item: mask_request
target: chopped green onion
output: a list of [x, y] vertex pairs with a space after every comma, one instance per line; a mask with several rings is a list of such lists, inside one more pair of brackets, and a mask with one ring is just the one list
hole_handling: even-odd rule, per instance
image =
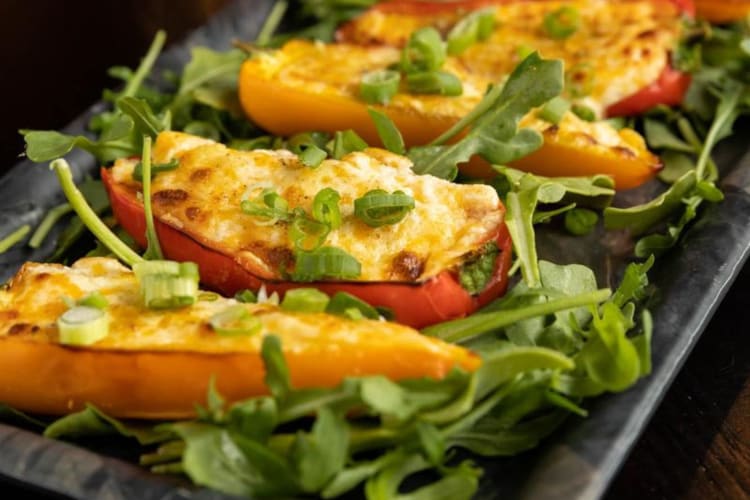
[[539, 110], [538, 115], [542, 119], [555, 125], [559, 123], [567, 112], [570, 110], [571, 106], [570, 102], [561, 97], [558, 96], [553, 98], [549, 101]]
[[69, 203], [64, 203], [49, 210], [45, 217], [31, 237], [28, 244], [33, 249], [39, 248], [44, 240], [58, 220], [73, 210]]
[[217, 334], [225, 336], [247, 336], [254, 335], [260, 332], [262, 328], [262, 321], [257, 317], [252, 315], [243, 304], [236, 304], [220, 312], [215, 314], [208, 320], [211, 327]]
[[576, 97], [582, 97], [590, 94], [593, 89], [594, 81], [595, 83], [595, 75], [592, 66], [587, 63], [579, 63], [566, 72], [566, 88], [571, 96]]
[[292, 274], [293, 281], [302, 282], [308, 282], [323, 279], [336, 279], [340, 280], [357, 278], [361, 273], [361, 264], [352, 256], [346, 252], [336, 247], [321, 247], [313, 251], [301, 251], [297, 253], [296, 258], [295, 268]]
[[57, 323], [59, 334], [59, 343], [67, 345], [90, 345], [104, 338], [108, 335], [109, 323], [109, 318], [107, 313], [95, 307], [83, 306], [77, 306], [68, 310], [58, 318]]
[[401, 69], [406, 73], [430, 71], [439, 69], [443, 64], [446, 58], [446, 48], [439, 32], [433, 27], [427, 27], [416, 30], [412, 33], [406, 45], [402, 51], [401, 60]]
[[414, 199], [400, 190], [390, 194], [383, 190], [378, 189], [369, 191], [363, 196], [354, 201], [354, 209], [355, 215], [368, 225], [372, 227], [378, 227], [398, 223], [405, 217], [410, 210], [414, 209], [415, 205]]
[[188, 278], [199, 279], [199, 273], [197, 264], [190, 262], [181, 262], [165, 260], [154, 260], [150, 261], [144, 261], [133, 265], [132, 268], [137, 280], [140, 282], [146, 275], [155, 274], [164, 274], [176, 276], [180, 276]]
[[335, 190], [331, 188], [324, 188], [315, 195], [312, 206], [312, 215], [314, 219], [328, 226], [332, 230], [338, 229], [342, 223], [342, 219], [339, 206], [340, 194]]
[[287, 291], [281, 304], [281, 308], [286, 311], [309, 312], [325, 312], [330, 300], [327, 294], [313, 288], [299, 288]]
[[184, 307], [194, 304], [197, 300], [198, 286], [197, 280], [187, 277], [177, 276], [170, 274], [149, 274], [144, 276], [141, 282], [141, 291], [145, 306], [152, 309], [166, 309]]
[[31, 225], [25, 224], [14, 231], [0, 241], [0, 255], [8, 250], [13, 246], [23, 240], [23, 239], [31, 230]]
[[586, 209], [577, 208], [566, 212], [564, 221], [566, 229], [572, 234], [578, 236], [582, 236], [591, 232], [597, 224], [599, 218], [596, 212]]
[[398, 128], [390, 118], [384, 113], [372, 108], [368, 108], [368, 113], [373, 121], [379, 136], [385, 148], [394, 153], [402, 155], [406, 154], [406, 147], [402, 136]]
[[591, 108], [587, 106], [578, 104], [574, 104], [571, 110], [576, 116], [585, 121], [592, 122], [596, 121], [597, 117], [595, 111]]
[[575, 33], [580, 28], [581, 22], [579, 10], [571, 6], [564, 6], [546, 15], [543, 22], [544, 30], [551, 38], [558, 39], [564, 39], [569, 37]]
[[292, 220], [288, 230], [289, 237], [297, 250], [304, 251], [311, 251], [321, 247], [330, 232], [331, 228], [328, 224], [319, 221], [309, 217], [305, 214], [303, 210], [299, 208], [295, 210], [295, 216]]
[[241, 209], [244, 213], [258, 218], [265, 219], [270, 223], [274, 223], [280, 220], [284, 221], [289, 220], [289, 206], [286, 200], [272, 189], [264, 189], [262, 193], [254, 200], [242, 200], [241, 205]]
[[332, 157], [338, 160], [350, 153], [366, 149], [369, 145], [357, 134], [353, 130], [337, 131], [334, 136], [332, 150]]
[[[151, 176], [152, 180], [158, 173], [174, 170], [179, 167], [179, 159], [174, 159], [169, 162], [161, 164], [151, 165]], [[133, 170], [132, 176], [133, 180], [139, 182], [143, 182], [143, 163], [139, 161], [135, 166]]]
[[463, 92], [461, 80], [454, 74], [442, 71], [430, 71], [426, 72], [418, 72], [407, 74], [407, 83], [410, 92], [420, 94], [436, 94], [448, 96], [460, 96]]
[[361, 99], [370, 104], [380, 104], [387, 105], [398, 92], [401, 76], [398, 71], [390, 70], [379, 70], [364, 74], [362, 77], [359, 90]]
[[156, 309], [183, 307], [195, 303], [197, 299], [199, 275], [198, 266], [191, 262], [179, 262], [159, 260], [160, 261], [147, 261], [133, 265], [133, 270], [140, 285], [141, 294], [146, 307]]
[[466, 16], [462, 19], [452, 28], [447, 37], [447, 53], [450, 55], [459, 55], [478, 41], [486, 40], [491, 34], [494, 29], [495, 23], [495, 17], [494, 8], [486, 8], [472, 13]]
[[88, 294], [76, 301], [76, 305], [79, 306], [91, 307], [102, 310], [106, 309], [109, 305], [107, 300], [99, 291], [95, 291]]
[[337, 292], [330, 300], [325, 312], [336, 315], [348, 317], [351, 319], [359, 319], [363, 318], [374, 319], [379, 319], [380, 315], [378, 311], [368, 303], [363, 301], [357, 297], [345, 292]]
[[256, 294], [252, 291], [248, 289], [243, 290], [239, 291], [234, 295], [235, 300], [242, 303], [257, 303], [257, 298]]
[[197, 300], [203, 302], [214, 302], [220, 298], [221, 297], [218, 293], [212, 292], [203, 291], [198, 294]]
[[327, 152], [315, 145], [305, 145], [301, 147], [301, 151], [298, 156], [300, 161], [306, 166], [312, 168], [318, 167], [327, 157]]

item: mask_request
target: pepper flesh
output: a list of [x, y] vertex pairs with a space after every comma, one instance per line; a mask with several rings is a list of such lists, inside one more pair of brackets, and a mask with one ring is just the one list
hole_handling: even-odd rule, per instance
[[[502, 224], [494, 238], [500, 250], [490, 282], [478, 296], [472, 296], [461, 286], [453, 270], [445, 270], [421, 283], [393, 282], [346, 282], [326, 281], [311, 283], [301, 283], [261, 278], [231, 256], [208, 247], [168, 224], [156, 219], [155, 226], [162, 250], [167, 258], [179, 261], [192, 261], [198, 264], [203, 285], [229, 296], [243, 289], [259, 290], [263, 285], [269, 293], [276, 292], [283, 293], [293, 288], [314, 287], [330, 295], [340, 291], [350, 293], [373, 305], [386, 307], [393, 311], [396, 321], [417, 328], [468, 315], [506, 291], [508, 280], [507, 275], [511, 262], [511, 242], [506, 226]], [[108, 169], [101, 169], [102, 179], [110, 198], [115, 217], [126, 232], [132, 236], [140, 246], [146, 247], [145, 232], [146, 228], [143, 206], [134, 192], [117, 183]]]
[[727, 23], [740, 20], [746, 17], [750, 12], [750, 0], [725, 0], [721, 1], [713, 0], [695, 0], [696, 17], [715, 23]]

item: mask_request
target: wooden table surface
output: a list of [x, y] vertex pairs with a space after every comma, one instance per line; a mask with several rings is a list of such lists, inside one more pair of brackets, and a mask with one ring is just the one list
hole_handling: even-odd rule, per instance
[[[147, 46], [156, 28], [165, 27], [175, 41], [190, 29], [201, 24], [223, 1], [219, 0], [170, 1], [164, 0], [146, 2], [124, 1], [108, 7], [117, 11], [103, 12], [100, 2], [81, 0], [75, 2], [6, 0], [0, 3], [0, 59], [3, 76], [0, 85], [4, 99], [4, 116], [0, 123], [0, 170], [13, 166], [23, 147], [17, 128], [59, 128], [100, 96], [101, 89], [111, 82], [106, 79], [105, 69], [113, 64], [135, 65]], [[682, 370], [606, 496], [608, 500], [633, 499], [750, 499], [750, 329], [743, 321], [750, 305], [750, 264], [742, 272]], [[0, 497], [15, 498], [19, 486], [0, 483]]]

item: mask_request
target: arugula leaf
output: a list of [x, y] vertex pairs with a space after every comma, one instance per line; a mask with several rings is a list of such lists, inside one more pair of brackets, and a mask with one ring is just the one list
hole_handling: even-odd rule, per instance
[[152, 173], [151, 172], [151, 137], [146, 136], [143, 140], [142, 160], [143, 178], [142, 184], [144, 211], [147, 229], [146, 232], [147, 248], [143, 256], [147, 260], [161, 260], [164, 258], [156, 231], [152, 209], [151, 190]]
[[541, 280], [537, 256], [534, 224], [539, 203], [553, 204], [573, 201], [577, 204], [586, 203], [596, 206], [607, 206], [614, 195], [613, 182], [611, 178], [599, 175], [591, 177], [569, 178], [548, 178], [527, 173], [506, 167], [495, 166], [494, 168], [500, 175], [500, 179], [508, 190], [505, 200], [506, 210], [506, 224], [510, 233], [525, 283], [531, 288], [539, 286]]
[[127, 424], [107, 415], [91, 404], [87, 404], [84, 410], [64, 416], [47, 426], [44, 432], [44, 437], [55, 438], [67, 438], [74, 439], [78, 437], [89, 436], [120, 435], [136, 439], [140, 444], [145, 445], [166, 441], [172, 437], [171, 433], [163, 429], [155, 429], [151, 426], [140, 424]]
[[368, 108], [368, 112], [374, 123], [379, 136], [385, 148], [394, 153], [403, 155], [406, 151], [403, 138], [400, 132], [392, 120], [385, 114], [373, 108]]
[[328, 407], [322, 407], [318, 411], [316, 420], [310, 433], [298, 433], [290, 452], [293, 463], [298, 474], [297, 477], [303, 491], [312, 493], [319, 491], [338, 473], [344, 468], [348, 454], [348, 429], [344, 419], [336, 415]]
[[[463, 138], [451, 145], [441, 145], [435, 142], [428, 147], [412, 148], [408, 155], [414, 162], [414, 171], [420, 174], [428, 174], [451, 180], [457, 175], [457, 163], [468, 161], [476, 153], [492, 164], [504, 164], [531, 153], [542, 145], [543, 140], [540, 134], [530, 129], [518, 129], [519, 120], [532, 109], [543, 104], [560, 93], [563, 86], [563, 76], [562, 63], [558, 60], [543, 60], [537, 53], [533, 53], [521, 62], [511, 74], [504, 86], [491, 89], [479, 104], [470, 124], [461, 122], [464, 126], [469, 125], [469, 130]], [[444, 134], [437, 140], [443, 142], [451, 137]]]
[[674, 212], [682, 203], [683, 198], [696, 186], [696, 171], [691, 170], [684, 175], [667, 190], [658, 197], [644, 204], [632, 207], [624, 208], [608, 207], [604, 212], [604, 219], [605, 227], [609, 229], [629, 229], [634, 236], [640, 235], [657, 223]]
[[290, 375], [281, 348], [281, 342], [278, 336], [268, 334], [263, 338], [262, 351], [262, 355], [266, 371], [265, 382], [274, 397], [277, 399], [283, 400], [289, 393], [291, 389]]

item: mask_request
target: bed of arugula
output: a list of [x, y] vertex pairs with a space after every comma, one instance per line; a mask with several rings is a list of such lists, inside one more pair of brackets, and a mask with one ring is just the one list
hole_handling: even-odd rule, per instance
[[[278, 338], [267, 336], [262, 349], [271, 395], [227, 405], [214, 389], [195, 421], [149, 425], [119, 422], [92, 407], [49, 424], [3, 407], [0, 413], [42, 428], [48, 437], [65, 438], [116, 433], [132, 438], [146, 447], [140, 461], [157, 473], [185, 473], [196, 483], [238, 495], [291, 495], [310, 493], [332, 498], [362, 486], [368, 498], [469, 498], [475, 493], [482, 470], [458, 448], [486, 457], [514, 455], [537, 445], [571, 415], [586, 417], [585, 398], [626, 389], [651, 371], [651, 319], [646, 304], [650, 293], [646, 274], [657, 258], [672, 247], [703, 204], [722, 201], [715, 183], [719, 174], [709, 154], [717, 142], [730, 134], [735, 120], [750, 108], [748, 25], [720, 28], [692, 22], [674, 61], [694, 73], [694, 83], [681, 109], [658, 109], [639, 120], [615, 120], [613, 124], [639, 127], [666, 163], [661, 194], [642, 204], [619, 209], [610, 206], [614, 195], [610, 178], [543, 178], [500, 166], [494, 184], [506, 202], [508, 226], [513, 238], [518, 283], [505, 296], [473, 316], [427, 328], [423, 333], [467, 346], [483, 355], [483, 368], [472, 374], [456, 371], [442, 381], [416, 380], [395, 383], [383, 377], [352, 378], [332, 389], [296, 390], [291, 386]], [[25, 131], [28, 158], [42, 163], [62, 156], [75, 147], [88, 151], [105, 164], [117, 158], [142, 154], [143, 139], [166, 129], [181, 130], [217, 139], [237, 148], [295, 147], [295, 140], [267, 136], [243, 119], [234, 92], [239, 66], [247, 54], [239, 49], [223, 52], [194, 47], [191, 60], [181, 74], [151, 75], [151, 68], [165, 41], [159, 34], [137, 71], [114, 67], [110, 74], [123, 80], [122, 89], [103, 94], [113, 109], [95, 117], [89, 126], [98, 138], [68, 136], [53, 131]], [[561, 92], [563, 77], [559, 63], [529, 56], [504, 85], [492, 88], [477, 109], [460, 124], [471, 129], [463, 140], [446, 146], [447, 136], [429, 145], [404, 151], [415, 161], [415, 171], [454, 179], [457, 163], [477, 153], [500, 165], [537, 146], [539, 138], [516, 127], [521, 116]], [[598, 288], [594, 270], [579, 264], [560, 265], [537, 258], [537, 233], [540, 227], [583, 233], [606, 228], [634, 239], [634, 261], [627, 266], [615, 291]], [[304, 2], [307, 28], [294, 34], [329, 40], [335, 26], [371, 1]], [[362, 145], [346, 132], [330, 138], [309, 137], [335, 158]], [[86, 229], [74, 216], [59, 239], [54, 258], [66, 258]], [[273, 33], [284, 12], [285, 2], [278, 2], [252, 49], [281, 42]], [[106, 214], [108, 205], [99, 181], [88, 179], [80, 188], [96, 213]], [[385, 144], [395, 150], [403, 147], [390, 121], [374, 115]], [[71, 210], [63, 204], [48, 215], [46, 228]], [[410, 477], [417, 477], [405, 494], [400, 488]], [[93, 254], [109, 254], [107, 248], [97, 244]]]

